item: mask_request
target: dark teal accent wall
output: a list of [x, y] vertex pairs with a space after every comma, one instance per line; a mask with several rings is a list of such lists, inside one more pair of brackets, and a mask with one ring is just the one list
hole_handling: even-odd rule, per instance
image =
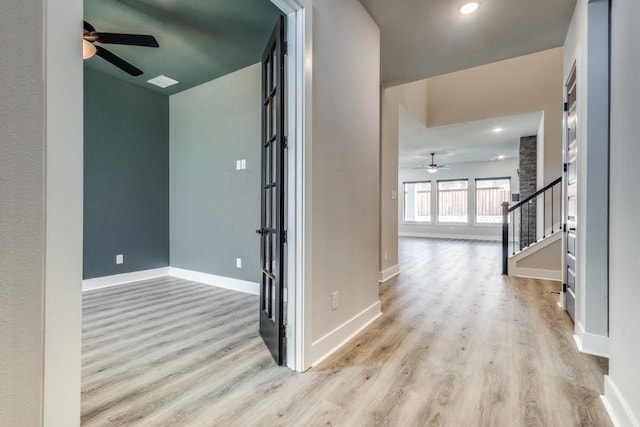
[[[169, 266], [169, 97], [121, 81], [85, 67], [84, 84], [84, 237], [83, 278], [86, 279]], [[116, 254], [124, 254], [124, 264], [116, 265]]]

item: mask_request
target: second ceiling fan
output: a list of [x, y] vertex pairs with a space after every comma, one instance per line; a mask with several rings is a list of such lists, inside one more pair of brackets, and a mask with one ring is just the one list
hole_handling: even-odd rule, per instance
[[159, 47], [157, 40], [152, 35], [147, 35], [120, 33], [97, 32], [93, 26], [84, 20], [83, 39], [83, 59], [89, 59], [95, 55], [99, 56], [132, 76], [138, 76], [144, 73], [143, 71], [101, 46], [94, 43], [107, 44], [113, 44], [148, 47]]
[[434, 158], [435, 153], [431, 152], [433, 153], [430, 153], [431, 157], [431, 163], [427, 165], [426, 164], [426, 168], [427, 172], [432, 173], [436, 173], [441, 169], [448, 169], [451, 167], [447, 165], [439, 165], [435, 163]]

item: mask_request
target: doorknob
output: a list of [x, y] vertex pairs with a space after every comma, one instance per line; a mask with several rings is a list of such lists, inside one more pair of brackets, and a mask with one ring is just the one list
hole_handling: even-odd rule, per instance
[[258, 230], [257, 228], [256, 233], [261, 235], [265, 234], [265, 230], [262, 228], [259, 229]]

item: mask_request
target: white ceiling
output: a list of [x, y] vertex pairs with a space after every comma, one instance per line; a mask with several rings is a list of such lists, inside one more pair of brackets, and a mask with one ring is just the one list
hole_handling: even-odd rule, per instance
[[381, 64], [382, 82], [385, 87], [406, 83], [544, 50], [562, 46], [566, 35], [576, 0], [479, 0], [480, 8], [472, 15], [463, 15], [458, 12], [459, 8], [467, 0], [359, 0], [381, 28]]
[[[507, 159], [518, 158], [520, 137], [536, 135], [539, 128], [542, 117], [541, 111], [469, 122], [459, 124], [427, 128], [401, 106], [399, 116], [399, 168], [419, 168], [431, 163], [430, 153], [435, 152], [435, 163], [439, 165], [455, 165], [461, 163], [497, 160], [497, 156], [503, 156]], [[494, 132], [495, 128], [502, 128], [502, 132]]]

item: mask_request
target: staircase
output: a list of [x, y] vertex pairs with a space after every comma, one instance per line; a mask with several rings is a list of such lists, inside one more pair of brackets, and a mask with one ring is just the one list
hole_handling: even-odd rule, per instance
[[562, 179], [558, 178], [511, 207], [508, 202], [503, 203], [502, 251], [503, 259], [503, 274], [524, 277], [554, 280], [561, 280], [562, 244], [561, 208], [562, 194]]

